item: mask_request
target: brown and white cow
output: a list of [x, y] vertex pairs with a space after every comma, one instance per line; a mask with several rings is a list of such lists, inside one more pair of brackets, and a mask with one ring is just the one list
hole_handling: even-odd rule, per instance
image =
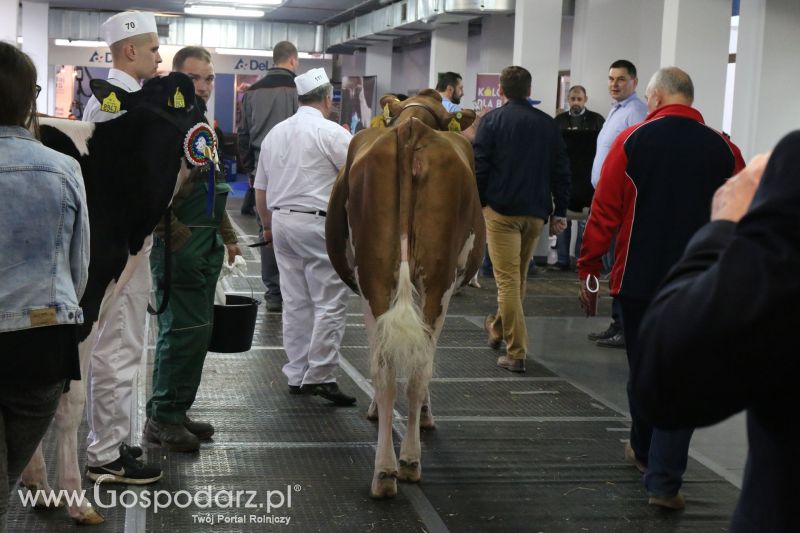
[[[139, 252], [165, 211], [179, 185], [188, 174], [183, 142], [192, 126], [205, 120], [202, 103], [195, 99], [193, 82], [183, 74], [174, 73], [148, 81], [139, 92], [127, 93], [100, 80], [93, 80], [93, 90], [101, 101], [113, 90], [127, 112], [114, 120], [97, 124], [50, 118], [40, 120], [42, 142], [49, 147], [75, 158], [80, 164], [86, 190], [90, 224], [90, 261], [87, 286], [80, 303], [85, 320], [78, 330], [82, 383], [74, 382], [60, 400], [53, 423], [57, 438], [56, 451], [58, 488], [80, 495], [81, 483], [77, 452], [77, 431], [83, 417], [89, 354], [92, 348], [89, 335], [104, 310], [102, 303], [112, 292], [121, 290], [138, 262], [147, 259]], [[52, 494], [40, 445], [22, 475], [22, 483], [37, 495], [36, 508], [47, 507], [43, 495]], [[68, 512], [79, 524], [99, 524], [104, 520], [84, 497], [70, 504]], [[184, 101], [175, 103], [176, 91], [180, 91]]]
[[[459, 134], [443, 130], [469, 127], [476, 115], [471, 111], [449, 113], [443, 107], [438, 92], [427, 90], [401, 103], [388, 95], [380, 101], [391, 127], [362, 130], [351, 141], [346, 164], [335, 181], [327, 213], [326, 234], [328, 253], [337, 273], [361, 298], [370, 347], [371, 368], [379, 423], [378, 445], [370, 494], [376, 498], [396, 496], [396, 478], [417, 483], [421, 477], [420, 425], [433, 427], [427, 388], [431, 376], [434, 352], [453, 290], [465, 284], [479, 268], [485, 241], [485, 232], [474, 171], [474, 159], [470, 143]], [[407, 377], [408, 427], [401, 446], [399, 470], [391, 436], [397, 377]]]

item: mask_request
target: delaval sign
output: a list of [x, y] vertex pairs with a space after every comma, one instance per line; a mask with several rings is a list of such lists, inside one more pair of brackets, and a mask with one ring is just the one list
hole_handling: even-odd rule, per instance
[[96, 64], [112, 64], [113, 62], [111, 51], [107, 49], [105, 50], [94, 50], [91, 54], [89, 58], [89, 63]]
[[268, 61], [262, 58], [246, 57], [241, 57], [236, 60], [233, 70], [236, 72], [265, 72], [268, 68]]

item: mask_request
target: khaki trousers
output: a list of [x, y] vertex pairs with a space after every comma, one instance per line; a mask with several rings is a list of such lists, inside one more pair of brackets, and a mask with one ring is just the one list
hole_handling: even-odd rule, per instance
[[527, 333], [522, 303], [525, 293], [527, 271], [545, 220], [531, 216], [506, 216], [498, 213], [488, 206], [482, 209], [486, 225], [489, 254], [493, 265], [498, 294], [498, 308], [490, 325], [494, 335], [502, 335], [507, 347], [507, 356], [512, 359], [525, 359], [527, 352]]

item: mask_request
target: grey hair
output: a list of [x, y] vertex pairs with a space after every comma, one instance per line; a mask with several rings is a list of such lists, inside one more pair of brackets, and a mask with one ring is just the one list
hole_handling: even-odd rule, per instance
[[652, 77], [648, 85], [648, 91], [652, 91], [658, 89], [670, 95], [681, 95], [693, 102], [694, 96], [694, 89], [692, 81], [689, 75], [684, 71], [676, 67], [666, 67], [658, 70]]
[[333, 87], [331, 83], [326, 83], [303, 95], [299, 95], [298, 98], [299, 102], [304, 105], [322, 102], [327, 97], [332, 95]]

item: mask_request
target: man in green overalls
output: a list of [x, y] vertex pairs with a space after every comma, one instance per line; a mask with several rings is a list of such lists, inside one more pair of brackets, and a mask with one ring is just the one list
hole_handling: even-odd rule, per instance
[[[215, 200], [211, 216], [207, 211], [209, 164], [194, 168], [173, 199], [170, 223], [171, 249], [171, 279], [169, 301], [166, 310], [158, 316], [159, 331], [153, 368], [152, 395], [147, 403], [147, 420], [144, 431], [144, 438], [172, 451], [191, 452], [199, 449], [200, 441], [211, 437], [215, 430], [210, 423], [191, 420], [186, 414], [194, 401], [201, 380], [202, 370], [212, 331], [215, 288], [227, 246], [230, 262], [241, 253], [236, 243], [236, 236], [225, 210], [226, 198], [230, 190], [221, 171], [216, 172]], [[183, 72], [193, 80], [196, 94], [206, 102], [213, 91], [214, 71], [209, 52], [202, 47], [184, 47], [173, 58], [173, 71]], [[163, 296], [163, 290], [159, 283], [165, 275], [165, 226], [162, 222], [155, 230], [156, 237], [151, 255], [151, 268], [159, 304]]]

